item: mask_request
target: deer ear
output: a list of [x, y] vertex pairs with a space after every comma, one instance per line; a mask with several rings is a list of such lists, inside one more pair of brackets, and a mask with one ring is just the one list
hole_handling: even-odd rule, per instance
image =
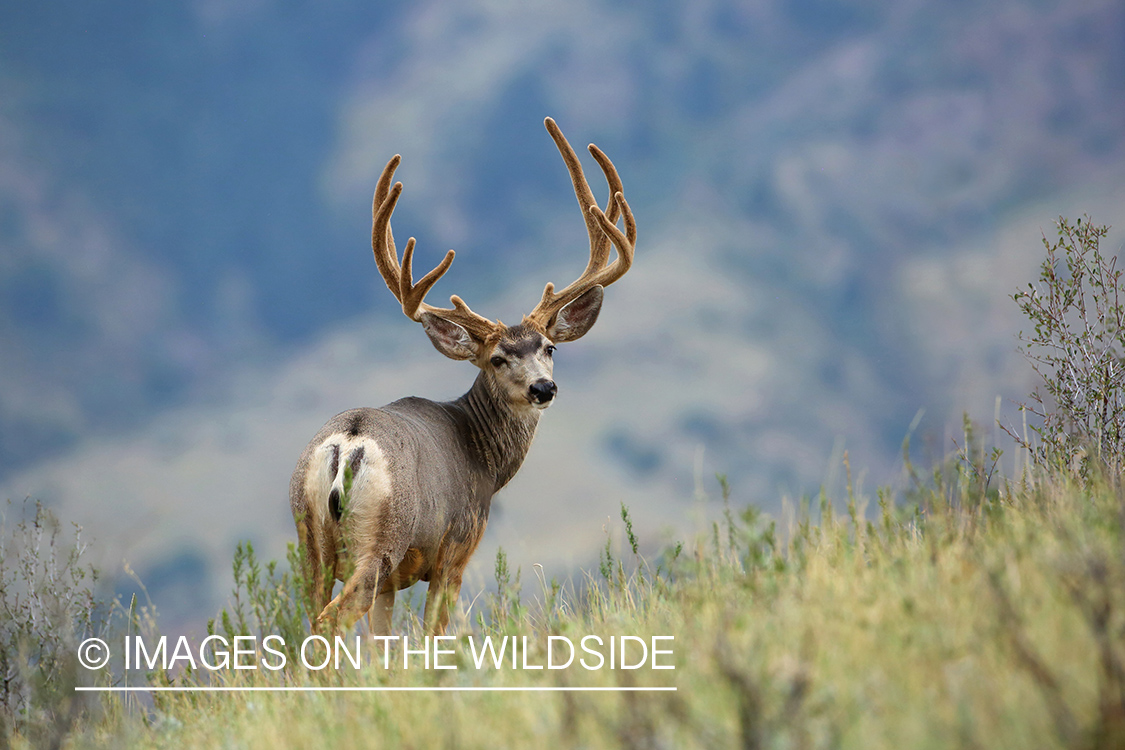
[[455, 360], [463, 360], [474, 359], [478, 352], [478, 344], [472, 337], [465, 328], [460, 325], [429, 312], [423, 312], [420, 317], [420, 321], [426, 333], [436, 349], [444, 355]]
[[586, 292], [561, 308], [547, 329], [547, 337], [556, 343], [561, 343], [576, 340], [584, 335], [592, 328], [598, 317], [604, 296], [602, 285], [595, 285]]

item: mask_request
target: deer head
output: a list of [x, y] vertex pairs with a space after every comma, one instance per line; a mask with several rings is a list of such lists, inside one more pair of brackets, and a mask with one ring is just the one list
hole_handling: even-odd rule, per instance
[[[592, 143], [588, 149], [602, 169], [610, 189], [605, 210], [598, 206], [576, 154], [550, 117], [544, 123], [566, 163], [587, 228], [590, 244], [588, 265], [580, 277], [557, 293], [553, 283], [547, 283], [539, 303], [518, 325], [508, 326], [475, 313], [457, 294], [450, 297], [452, 308], [438, 308], [424, 302], [425, 295], [452, 265], [456, 251], [449, 249], [442, 261], [415, 284], [411, 270], [416, 238], [409, 237], [400, 262], [389, 221], [402, 191], [402, 182], [390, 183], [402, 157], [396, 155], [387, 163], [378, 182], [373, 201], [372, 247], [379, 271], [407, 317], [420, 323], [437, 350], [451, 359], [470, 361], [484, 373], [493, 391], [504, 396], [516, 408], [547, 409], [558, 389], [552, 378], [552, 356], [556, 344], [576, 340], [585, 334], [596, 322], [603, 300], [603, 289], [624, 275], [632, 265], [636, 236], [636, 223], [623, 194], [621, 181], [610, 159]], [[617, 251], [617, 257], [610, 263], [611, 244]], [[624, 231], [616, 225], [623, 217]]]

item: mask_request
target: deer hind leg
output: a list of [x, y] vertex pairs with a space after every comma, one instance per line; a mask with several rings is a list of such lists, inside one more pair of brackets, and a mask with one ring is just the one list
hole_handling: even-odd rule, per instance
[[326, 605], [317, 619], [318, 626], [328, 629], [339, 629], [348, 630], [366, 613], [371, 609], [379, 583], [387, 578], [393, 565], [389, 556], [378, 557], [366, 556], [357, 563], [354, 571], [345, 583], [340, 593]]
[[302, 515], [296, 519], [296, 524], [306, 592], [310, 616], [321, 612], [330, 599], [335, 580], [333, 572], [335, 556], [335, 541], [322, 528], [318, 529], [306, 515]]
[[330, 462], [331, 487], [327, 494], [326, 510], [339, 534], [344, 556], [336, 569], [336, 577], [345, 582], [341, 592], [325, 606], [317, 619], [318, 624], [325, 627], [350, 629], [371, 607], [376, 594], [389, 587], [391, 574], [405, 556], [409, 529], [405, 528], [407, 519], [388, 511], [393, 500], [390, 476], [380, 448], [372, 439], [361, 436], [357, 438], [341, 437], [336, 460]]

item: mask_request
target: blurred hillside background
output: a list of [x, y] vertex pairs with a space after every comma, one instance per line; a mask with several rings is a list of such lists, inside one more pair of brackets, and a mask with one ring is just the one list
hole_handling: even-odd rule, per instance
[[[404, 190], [394, 221], [399, 244], [416, 235], [420, 268], [456, 247], [458, 261], [430, 295], [437, 304], [456, 292], [487, 316], [514, 322], [535, 303], [545, 281], [567, 284], [586, 264], [586, 233], [564, 167], [541, 122], [553, 115], [576, 148], [595, 141], [618, 165], [640, 229], [635, 267], [609, 291], [598, 326], [556, 356], [560, 393], [519, 476], [500, 496], [466, 591], [484, 585], [498, 544], [530, 582], [533, 563], [560, 577], [597, 559], [605, 522], [625, 501], [647, 543], [691, 532], [714, 504], [716, 471], [729, 475], [736, 501], [771, 509], [836, 480], [843, 448], [868, 487], [899, 481], [899, 445], [922, 408], [914, 440], [940, 457], [966, 410], [990, 431], [997, 404], [1008, 422], [1033, 381], [1014, 347], [1022, 321], [1008, 295], [1032, 279], [1055, 216], [1083, 213], [1111, 226], [1112, 253], [1125, 233], [1125, 6], [1115, 0], [951, 2], [815, 0], [395, 3], [246, 0], [105, 1], [97, 3], [0, 3], [0, 493], [17, 501], [30, 494], [84, 527], [103, 569], [118, 577], [127, 561], [171, 622], [199, 623], [225, 599], [234, 541], [248, 537], [269, 557], [280, 557], [293, 534], [287, 499], [288, 474], [308, 438], [335, 412], [412, 395], [453, 399], [472, 384], [472, 366], [444, 360], [401, 313], [376, 272], [369, 249], [371, 193], [385, 160], [401, 152]], [[594, 164], [586, 160], [597, 196], [606, 194]]]

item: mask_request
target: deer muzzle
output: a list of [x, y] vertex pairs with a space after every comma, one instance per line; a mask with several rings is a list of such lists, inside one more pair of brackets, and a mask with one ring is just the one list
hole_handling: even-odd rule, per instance
[[533, 404], [541, 406], [546, 406], [554, 397], [557, 392], [557, 386], [553, 381], [544, 378], [536, 381], [530, 385], [528, 395]]

